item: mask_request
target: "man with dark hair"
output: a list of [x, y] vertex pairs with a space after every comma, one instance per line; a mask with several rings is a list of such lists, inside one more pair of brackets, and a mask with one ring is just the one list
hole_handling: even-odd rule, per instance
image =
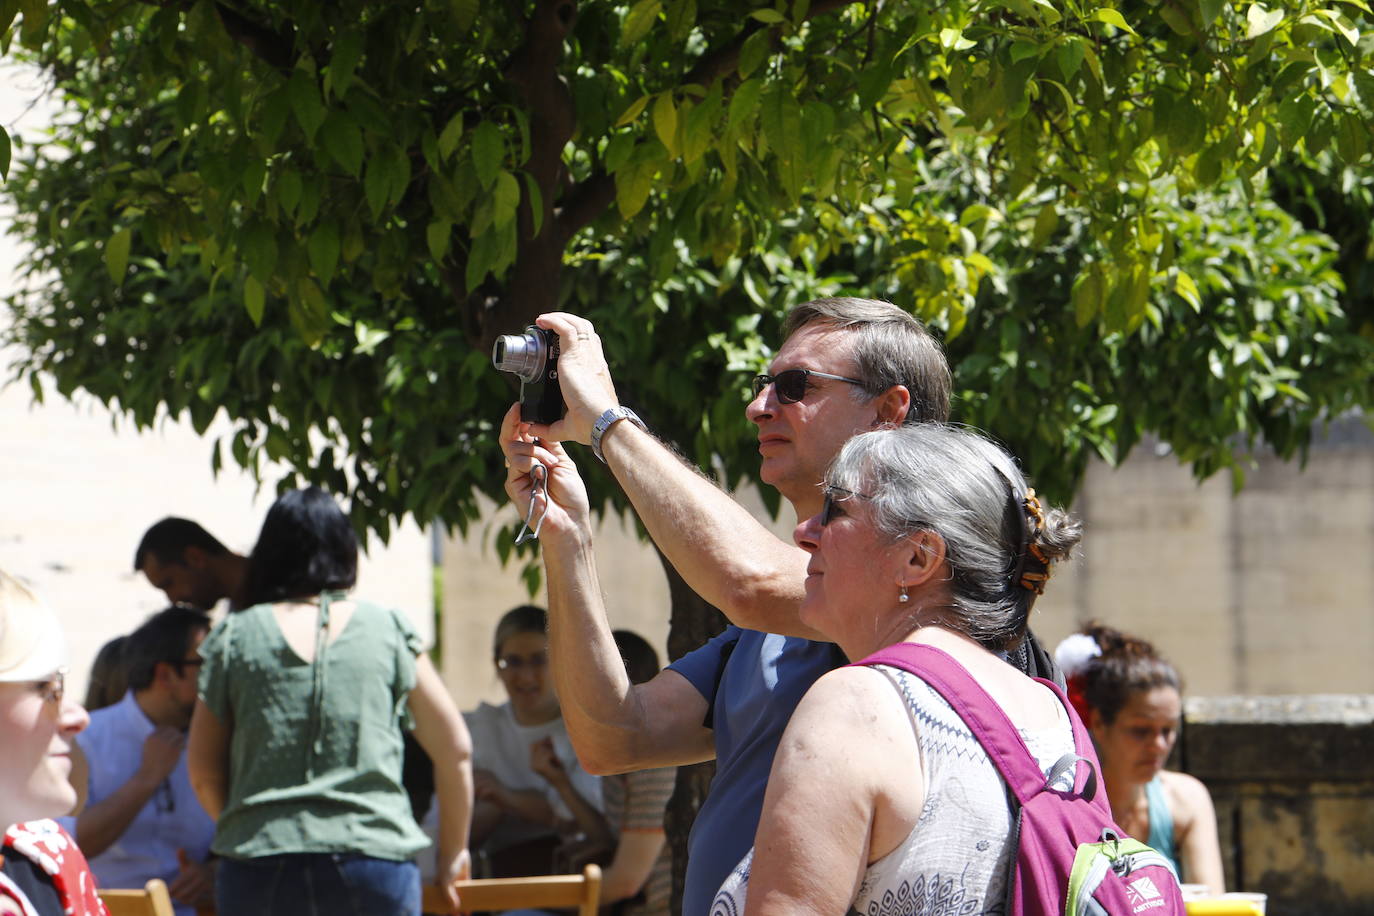
[[[511, 466], [507, 491], [518, 491], [530, 466], [534, 436], [587, 443], [616, 477], [655, 543], [693, 590], [724, 613], [734, 625], [645, 684], [632, 685], [623, 675], [609, 627], [573, 589], [556, 589], [550, 575], [550, 660], [567, 727], [581, 760], [590, 772], [612, 773], [716, 758], [716, 775], [692, 830], [682, 913], [706, 913], [718, 887], [753, 843], [767, 780], [778, 742], [796, 704], [817, 678], [846, 660], [837, 648], [803, 625], [798, 615], [807, 577], [808, 553], [780, 538], [647, 431], [636, 415], [620, 405], [596, 334], [589, 321], [557, 312], [537, 321], [560, 336], [559, 376], [568, 414], [550, 427], [516, 428], [517, 408], [508, 413], [501, 440]], [[858, 298], [819, 299], [793, 308], [784, 322], [784, 341], [766, 373], [756, 377], [745, 415], [757, 428], [761, 480], [787, 498], [800, 522], [821, 510], [823, 474], [844, 443], [859, 432], [887, 425], [948, 420], [951, 377], [941, 346], [918, 320], [890, 303]], [[1027, 652], [1008, 659], [1024, 670], [1043, 675], [1047, 655]]]
[[78, 737], [71, 781], [87, 799], [86, 807], [69, 825], [102, 887], [140, 887], [154, 877], [166, 880], [180, 915], [190, 916], [196, 906], [212, 905], [213, 867], [205, 862], [215, 827], [190, 788], [185, 753], [186, 735], [196, 698], [200, 660], [196, 650], [211, 626], [207, 614], [186, 607], [171, 607], [152, 616], [128, 637], [122, 650], [128, 665], [129, 690], [120, 702], [91, 713], [91, 726]]
[[235, 603], [247, 569], [247, 558], [229, 550], [199, 524], [183, 518], [167, 517], [151, 526], [144, 534], [136, 550], [134, 561], [134, 571], [142, 571], [153, 586], [163, 591], [171, 602], [208, 610], [225, 597]]

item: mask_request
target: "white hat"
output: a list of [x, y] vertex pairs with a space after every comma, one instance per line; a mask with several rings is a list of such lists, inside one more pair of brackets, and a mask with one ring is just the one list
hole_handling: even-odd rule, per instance
[[67, 656], [65, 640], [56, 617], [50, 609], [19, 581], [0, 570], [0, 683], [39, 680], [50, 676], [65, 665]]

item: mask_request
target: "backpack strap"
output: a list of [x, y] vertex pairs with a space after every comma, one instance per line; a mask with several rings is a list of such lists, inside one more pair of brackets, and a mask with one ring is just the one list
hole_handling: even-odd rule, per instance
[[1073, 730], [1076, 753], [1067, 755], [1055, 763], [1048, 781], [1015, 726], [1000, 707], [962, 665], [946, 652], [926, 644], [898, 643], [872, 654], [855, 665], [888, 665], [910, 672], [925, 682], [948, 702], [981, 744], [1019, 804], [1024, 805], [1064, 771], [1076, 768], [1080, 760], [1089, 762], [1087, 777], [1074, 780], [1075, 793], [1091, 801], [1097, 792], [1097, 759], [1088, 734], [1060, 688], [1050, 680], [1035, 679], [1053, 690], [1067, 714]]

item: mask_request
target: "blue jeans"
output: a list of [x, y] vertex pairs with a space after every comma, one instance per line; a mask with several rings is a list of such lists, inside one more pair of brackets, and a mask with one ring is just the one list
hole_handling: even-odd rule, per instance
[[218, 913], [267, 916], [420, 916], [421, 896], [419, 869], [413, 861], [384, 860], [355, 853], [327, 853], [319, 854], [286, 854], [245, 859], [221, 859], [215, 882], [215, 905]]

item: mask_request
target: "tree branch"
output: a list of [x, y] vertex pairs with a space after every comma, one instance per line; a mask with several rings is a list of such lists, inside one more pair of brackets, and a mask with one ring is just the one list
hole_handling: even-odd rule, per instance
[[293, 28], [283, 34], [272, 30], [246, 17], [222, 3], [215, 3], [215, 10], [228, 35], [270, 66], [285, 75], [289, 75], [294, 67], [295, 53], [295, 36]]
[[559, 209], [557, 217], [560, 232], [565, 233], [565, 241], [594, 220], [615, 200], [616, 188], [614, 177], [603, 171], [598, 171], [577, 184], [567, 196], [567, 202]]

